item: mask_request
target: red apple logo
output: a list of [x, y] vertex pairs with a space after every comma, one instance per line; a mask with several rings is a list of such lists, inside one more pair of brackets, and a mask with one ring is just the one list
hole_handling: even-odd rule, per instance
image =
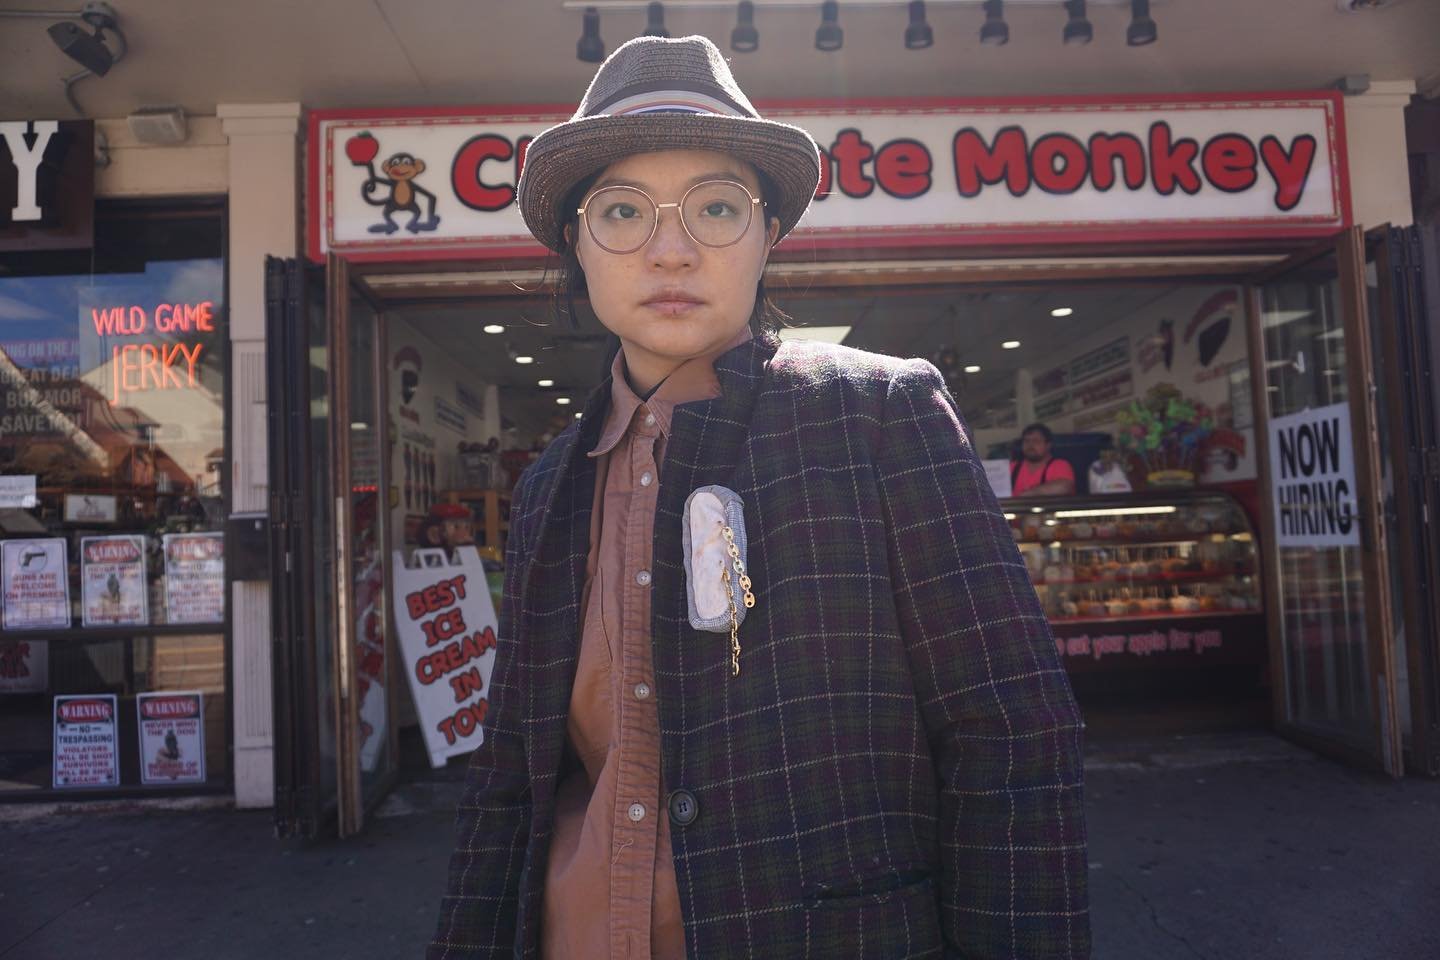
[[353, 165], [362, 166], [372, 163], [379, 150], [378, 141], [367, 131], [347, 139], [345, 146], [345, 153]]

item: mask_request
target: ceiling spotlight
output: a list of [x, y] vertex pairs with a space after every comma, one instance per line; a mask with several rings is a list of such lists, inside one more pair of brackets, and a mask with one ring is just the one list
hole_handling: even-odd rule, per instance
[[834, 0], [826, 0], [822, 5], [822, 22], [816, 32], [815, 45], [818, 50], [829, 52], [841, 49], [843, 42], [843, 32], [838, 23], [838, 2]]
[[1017, 340], [1008, 340], [1001, 343], [1002, 348], [1008, 350], [1016, 349], [1021, 346], [1021, 342]]
[[664, 25], [664, 17], [663, 4], [659, 2], [650, 2], [647, 8], [647, 23], [643, 35], [648, 36], [666, 38], [670, 36]]
[[535, 359], [531, 356], [525, 355], [515, 356], [514, 361], [520, 365], [525, 365], [532, 364]]
[[1131, 0], [1132, 18], [1127, 30], [1127, 44], [1132, 47], [1153, 44], [1158, 38], [1158, 32], [1156, 24], [1150, 16], [1150, 0]]
[[976, 364], [972, 364], [964, 367], [964, 372], [968, 374], [973, 374], [981, 372], [981, 366]]
[[559, 405], [568, 405], [571, 403], [571, 399], [568, 397], [557, 397], [555, 402]]
[[1004, 19], [1003, 8], [1003, 0], [985, 0], [984, 4], [985, 20], [980, 32], [980, 42], [985, 45], [998, 46], [1005, 45], [1009, 39], [1009, 29]]
[[758, 31], [754, 25], [754, 4], [749, 0], [743, 0], [738, 4], [737, 17], [737, 23], [731, 34], [731, 49], [737, 52], [753, 52], [758, 49]]
[[605, 47], [599, 32], [599, 13], [595, 7], [586, 7], [583, 14], [583, 24], [582, 35], [577, 44], [577, 57], [580, 61], [590, 63], [599, 63], [604, 61], [606, 53]]
[[912, 0], [909, 4], [909, 22], [904, 35], [904, 44], [907, 49], [924, 49], [933, 46], [934, 39], [932, 29], [926, 20], [925, 5], [923, 0]]
[[1075, 312], [1072, 307], [1057, 307], [1050, 310], [1050, 315], [1055, 318], [1062, 318], [1070, 316]]
[[553, 387], [555, 382], [551, 379], [541, 379], [537, 381], [537, 386], [544, 388]]
[[498, 324], [487, 324], [482, 328], [484, 333], [493, 335], [504, 333], [506, 328], [502, 325]]
[[1086, 0], [1066, 0], [1065, 7], [1068, 13], [1068, 20], [1063, 30], [1063, 43], [1068, 46], [1088, 45], [1093, 40], [1093, 28], [1086, 15]]

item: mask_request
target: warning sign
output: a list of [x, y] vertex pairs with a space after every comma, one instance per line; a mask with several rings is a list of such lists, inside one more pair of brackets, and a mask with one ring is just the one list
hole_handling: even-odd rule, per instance
[[203, 783], [205, 779], [204, 750], [203, 695], [199, 692], [162, 692], [137, 695], [141, 777], [144, 784]]
[[55, 789], [87, 787], [111, 787], [119, 785], [116, 696], [112, 694], [55, 696], [54, 701], [54, 757], [52, 783]]

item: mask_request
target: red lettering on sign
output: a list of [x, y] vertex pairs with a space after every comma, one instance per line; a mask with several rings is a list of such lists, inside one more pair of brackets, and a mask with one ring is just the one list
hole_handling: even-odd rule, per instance
[[1202, 153], [1202, 166], [1206, 177], [1216, 188], [1229, 193], [1243, 192], [1253, 187], [1258, 178], [1256, 148], [1246, 136], [1235, 134], [1221, 134], [1207, 142]]
[[874, 183], [864, 172], [864, 166], [874, 155], [874, 149], [863, 137], [858, 130], [846, 129], [839, 132], [829, 151], [837, 166], [836, 181], [840, 190], [849, 197], [859, 199], [867, 196], [873, 191]]
[[953, 149], [956, 183], [961, 196], [977, 197], [985, 186], [1005, 182], [1011, 194], [1018, 197], [1027, 193], [1030, 183], [1026, 133], [1019, 126], [1009, 126], [997, 132], [992, 145], [987, 146], [980, 134], [973, 128], [962, 129], [954, 138]]
[[1314, 136], [1302, 135], [1295, 138], [1288, 154], [1275, 136], [1268, 136], [1262, 139], [1260, 146], [1261, 156], [1276, 185], [1274, 203], [1281, 211], [1293, 210], [1302, 197], [1317, 150], [1317, 144]]
[[1092, 182], [1096, 189], [1103, 192], [1111, 189], [1116, 181], [1115, 162], [1119, 159], [1121, 166], [1121, 179], [1130, 190], [1139, 190], [1146, 183], [1146, 168], [1144, 147], [1138, 138], [1130, 134], [1102, 134], [1091, 136], [1089, 143]]
[[1089, 172], [1089, 159], [1085, 147], [1081, 142], [1066, 134], [1052, 133], [1039, 138], [1034, 145], [1032, 155], [1032, 172], [1036, 185], [1046, 192], [1054, 194], [1073, 194], [1084, 182]]
[[877, 152], [874, 165], [876, 180], [884, 191], [891, 196], [903, 199], [913, 198], [925, 194], [931, 187], [932, 158], [924, 144], [912, 139], [898, 139], [884, 144]]
[[[483, 134], [466, 141], [456, 153], [452, 166], [452, 187], [458, 199], [469, 208], [485, 212], [492, 212], [507, 208], [515, 199], [515, 189], [512, 183], [494, 185], [486, 183], [482, 177], [482, 167], [489, 160], [509, 161], [517, 153], [507, 138], [493, 134]], [[518, 168], [515, 176], [518, 182]]]
[[447, 745], [454, 745], [457, 739], [467, 737], [482, 725], [488, 710], [488, 700], [483, 698], [475, 703], [462, 707], [452, 716], [441, 719], [435, 728], [445, 736]]
[[1197, 194], [1201, 188], [1201, 181], [1193, 165], [1199, 150], [1197, 142], [1190, 138], [1172, 139], [1172, 132], [1167, 122], [1159, 121], [1152, 125], [1150, 132], [1150, 144], [1152, 179], [1156, 192], [1169, 197], [1178, 187], [1188, 194]]

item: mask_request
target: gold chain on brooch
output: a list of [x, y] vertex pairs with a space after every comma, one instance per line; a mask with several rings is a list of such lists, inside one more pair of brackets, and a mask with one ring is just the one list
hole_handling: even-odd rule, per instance
[[729, 606], [731, 626], [730, 636], [731, 640], [732, 676], [738, 676], [740, 648], [738, 637], [738, 609], [736, 605], [732, 588], [731, 570], [733, 566], [743, 592], [743, 601], [746, 608], [754, 608], [755, 598], [751, 590], [752, 584], [740, 555], [739, 548], [735, 543], [733, 529], [728, 525], [723, 525], [722, 534], [726, 542], [726, 550], [731, 559], [730, 566], [721, 566], [725, 591]]

